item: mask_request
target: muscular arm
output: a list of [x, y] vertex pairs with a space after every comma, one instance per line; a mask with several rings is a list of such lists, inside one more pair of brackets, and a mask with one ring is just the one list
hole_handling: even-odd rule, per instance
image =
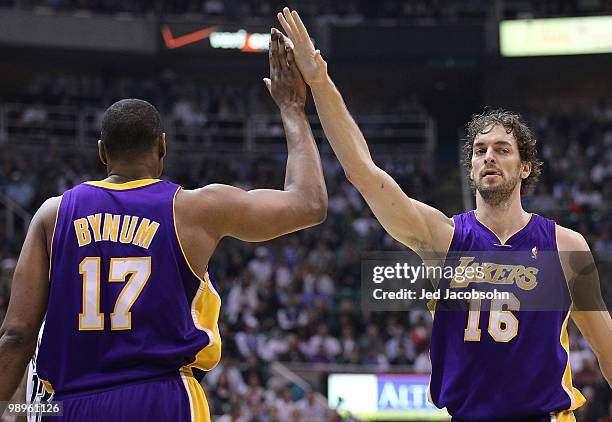
[[366, 142], [361, 131], [348, 111], [342, 97], [329, 77], [325, 81], [311, 86], [318, 114], [327, 138], [343, 168], [348, 179], [360, 192], [385, 230], [398, 241], [416, 251], [445, 251], [452, 235], [452, 221], [441, 212], [434, 208], [407, 196], [393, 178], [373, 162]]
[[563, 271], [569, 286], [574, 305], [571, 315], [573, 320], [597, 357], [602, 373], [612, 388], [612, 320], [601, 295], [599, 276], [591, 253], [588, 244], [580, 234], [571, 230], [557, 226], [557, 239]]
[[260, 189], [248, 191], [228, 185], [213, 184], [194, 191], [186, 191], [182, 194], [195, 203], [194, 208], [207, 210], [201, 213], [202, 222], [213, 230], [216, 238], [230, 236], [247, 241], [263, 241], [318, 224], [324, 220], [326, 213], [327, 196], [318, 152], [303, 110], [290, 109], [281, 111], [287, 139], [288, 153], [284, 190]]
[[296, 12], [291, 12], [286, 8], [278, 17], [294, 45], [297, 63], [306, 81], [310, 85], [317, 111], [327, 138], [343, 168], [348, 179], [360, 192], [386, 231], [397, 240], [416, 251], [446, 251], [453, 232], [453, 222], [441, 212], [427, 205], [408, 197], [390, 176], [373, 162], [366, 142], [361, 131], [348, 111], [342, 97], [327, 73], [327, 66], [319, 51], [315, 51], [305, 28]]
[[51, 234], [55, 221], [57, 207], [59, 206], [59, 198], [52, 198], [44, 203], [35, 215], [29, 228], [14, 274], [11, 289], [11, 295], [8, 310], [4, 321], [0, 329], [0, 401], [5, 401], [11, 398], [23, 377], [27, 365], [35, 350], [38, 333], [46, 310], [49, 287], [49, 251]]
[[286, 136], [288, 152], [284, 190], [262, 189], [247, 191], [231, 186], [215, 184], [196, 190], [182, 192], [179, 200], [189, 204], [186, 211], [207, 228], [213, 239], [229, 236], [248, 241], [264, 241], [321, 223], [325, 219], [327, 207], [327, 194], [319, 154], [304, 109], [306, 87], [294, 63], [292, 54], [285, 47], [285, 42], [279, 31], [272, 33], [270, 53], [270, 68], [271, 78], [264, 80], [273, 98], [279, 107]]

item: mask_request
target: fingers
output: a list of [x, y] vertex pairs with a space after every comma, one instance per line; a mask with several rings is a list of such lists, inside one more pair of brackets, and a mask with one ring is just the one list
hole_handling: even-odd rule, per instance
[[293, 38], [294, 36], [292, 29], [289, 24], [286, 20], [283, 14], [279, 12], [277, 15], [277, 18], [285, 31], [290, 38]]
[[274, 80], [278, 78], [281, 68], [280, 68], [278, 35], [279, 33], [275, 28], [271, 28], [271, 36], [269, 52], [270, 76], [270, 78]]
[[287, 38], [279, 31], [276, 31], [277, 38], [278, 42], [278, 52], [279, 68], [281, 72], [285, 71], [287, 67], [287, 52], [288, 46], [286, 42]]
[[280, 44], [291, 49], [295, 47], [294, 46], [290, 38], [286, 36], [281, 32], [280, 31], [278, 32], [279, 36], [279, 40]]
[[295, 38], [301, 38], [297, 27], [293, 17], [288, 7], [283, 8], [283, 16], [290, 30], [290, 37]]
[[310, 39], [308, 32], [299, 15], [297, 11], [295, 11], [295, 10], [291, 12], [291, 16], [293, 17], [296, 27], [300, 33], [301, 38], [304, 39]]
[[315, 61], [325, 62], [321, 55], [321, 53], [319, 49], [315, 50]]
[[270, 78], [274, 77], [276, 72], [276, 67], [274, 63], [273, 51], [272, 40], [270, 40], [269, 45], [268, 53], [269, 59], [269, 72]]
[[292, 73], [294, 77], [301, 81], [303, 80], [302, 76], [295, 62], [294, 52], [292, 48], [290, 46], [287, 50], [287, 61], [289, 68], [289, 69]]
[[280, 36], [282, 35], [276, 28], [272, 28], [272, 36], [273, 42], [275, 46], [275, 56], [277, 68], [280, 74], [282, 70], [284, 61], [283, 57], [284, 53], [284, 49], [280, 42], [281, 40]]
[[295, 67], [295, 59], [293, 49], [292, 50], [289, 46], [287, 49], [286, 57], [287, 55], [287, 61], [289, 68], [291, 68]]
[[289, 37], [284, 35], [285, 34], [280, 33], [280, 36], [283, 40], [286, 45], [290, 48], [294, 48], [294, 44]]

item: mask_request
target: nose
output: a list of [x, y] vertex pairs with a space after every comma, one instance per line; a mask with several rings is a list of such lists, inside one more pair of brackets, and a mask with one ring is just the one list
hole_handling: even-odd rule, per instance
[[490, 163], [495, 163], [495, 156], [493, 148], [487, 148], [487, 150], [485, 154], [484, 159], [485, 164]]

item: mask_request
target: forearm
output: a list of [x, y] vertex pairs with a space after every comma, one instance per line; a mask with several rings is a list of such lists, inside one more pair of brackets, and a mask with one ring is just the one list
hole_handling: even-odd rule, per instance
[[611, 388], [612, 388], [612, 359], [611, 357], [607, 357], [605, 358], [599, 359], [599, 365], [603, 376]]
[[0, 401], [6, 401], [11, 399], [22, 379], [29, 360], [34, 352], [35, 344], [29, 341], [26, 341], [23, 337], [12, 335], [3, 330], [0, 337]]
[[368, 169], [374, 169], [372, 159], [366, 142], [361, 131], [349, 112], [340, 93], [329, 76], [323, 81], [312, 85], [311, 89], [318, 114], [326, 136], [333, 150], [349, 179], [354, 182], [358, 176], [367, 175]]
[[323, 212], [327, 207], [327, 195], [319, 153], [310, 126], [303, 108], [297, 106], [281, 107], [281, 115], [287, 140], [288, 154], [286, 169], [285, 186], [285, 191], [296, 192], [309, 208], [311, 207], [318, 212]]
[[[597, 358], [602, 374], [612, 387], [612, 321], [610, 314], [607, 310], [596, 311], [592, 310], [581, 311], [573, 310], [571, 315], [573, 320], [583, 336], [587, 341], [591, 349]], [[581, 255], [577, 255], [580, 259], [584, 259], [584, 261], [573, 262], [574, 268], [590, 268], [593, 263], [593, 259], [588, 252], [588, 246], [581, 236], [577, 243], [572, 243], [572, 239], [578, 238], [574, 236], [568, 236], [567, 229], [560, 228], [559, 233], [558, 242], [560, 251], [566, 251], [571, 250], [578, 251], [582, 250]], [[566, 277], [573, 280], [573, 291], [577, 290], [576, 282], [581, 283], [581, 288], [587, 287], [587, 289], [594, 291], [599, 291], [599, 278], [596, 271], [588, 270], [589, 274], [581, 277], [579, 281], [566, 273]], [[562, 254], [562, 265], [566, 272], [567, 260], [567, 253], [564, 258]], [[601, 297], [599, 298], [601, 309], [605, 309], [605, 305]]]

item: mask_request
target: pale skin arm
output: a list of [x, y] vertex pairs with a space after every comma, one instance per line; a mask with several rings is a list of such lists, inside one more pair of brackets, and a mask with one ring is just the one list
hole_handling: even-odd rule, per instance
[[13, 278], [9, 305], [5, 319], [0, 330], [0, 401], [7, 401], [12, 397], [24, 376], [27, 365], [35, 350], [37, 341], [38, 333], [46, 311], [49, 288], [49, 259], [50, 241], [60, 198], [51, 198], [45, 202], [33, 217], [20, 254]]
[[453, 221], [435, 208], [408, 197], [390, 175], [377, 166], [373, 161], [362, 133], [347, 109], [342, 97], [327, 73], [327, 65], [319, 51], [314, 49], [307, 31], [296, 11], [291, 12], [286, 8], [277, 17], [293, 44], [297, 64], [305, 80], [310, 86], [320, 120], [327, 138], [343, 168], [348, 179], [360, 192], [381, 224], [392, 237], [417, 252], [429, 252], [433, 251], [446, 253], [453, 234]]
[[587, 243], [582, 235], [569, 229], [557, 226], [557, 242], [564, 274], [569, 285], [574, 304], [574, 308], [571, 313], [572, 318], [578, 328], [587, 341], [597, 358], [603, 375], [612, 388], [612, 320], [601, 295], [599, 278], [591, 252]]
[[306, 86], [295, 64], [293, 52], [286, 48], [286, 41], [277, 30], [273, 29], [269, 56], [270, 66], [270, 78], [264, 80], [274, 100], [279, 107], [286, 135], [288, 152], [284, 190], [262, 189], [247, 191], [232, 186], [216, 184], [207, 186], [197, 190], [181, 192], [180, 200], [189, 204], [187, 208], [197, 212], [193, 219], [199, 219], [214, 240], [227, 236], [231, 236], [242, 240], [255, 242], [267, 240], [321, 223], [326, 218], [327, 202], [327, 194], [319, 154], [304, 109], [306, 94]]

